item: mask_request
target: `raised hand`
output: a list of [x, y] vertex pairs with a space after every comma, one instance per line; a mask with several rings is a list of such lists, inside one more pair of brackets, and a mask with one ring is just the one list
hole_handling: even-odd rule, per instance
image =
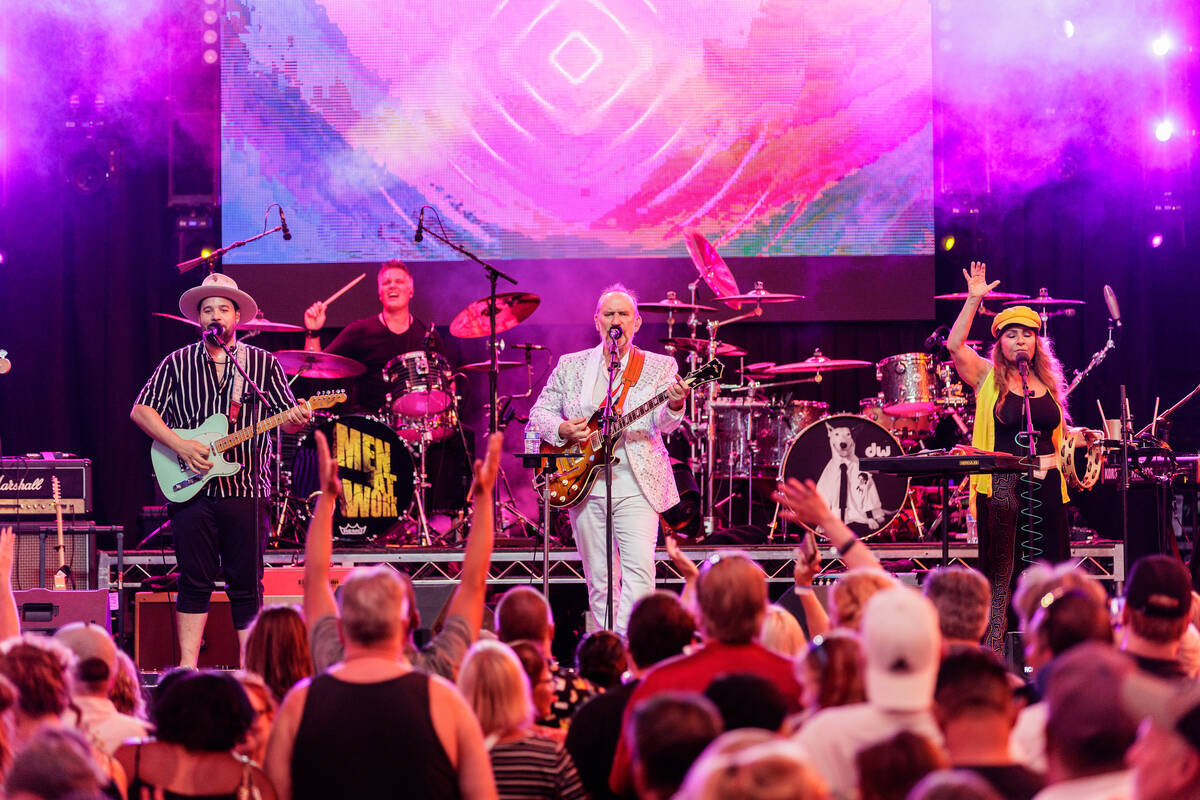
[[685, 581], [690, 582], [698, 576], [699, 571], [696, 565], [680, 548], [676, 536], [669, 534], [665, 536], [666, 550], [674, 565]]
[[970, 265], [970, 272], [964, 268], [963, 274], [967, 281], [968, 296], [972, 298], [983, 298], [1000, 284], [999, 280], [988, 283], [986, 277], [986, 263], [973, 261]]
[[781, 516], [785, 519], [799, 524], [812, 526], [823, 525], [833, 516], [829, 506], [825, 500], [816, 490], [816, 484], [810, 479], [802, 483], [794, 478], [788, 478], [786, 482], [779, 483], [771, 498], [782, 505]]
[[327, 439], [324, 433], [316, 430], [314, 439], [318, 458], [318, 470], [319, 482], [322, 492], [336, 496], [341, 494], [341, 486], [338, 474], [338, 467], [331, 455]]
[[4, 526], [0, 531], [0, 582], [5, 582], [10, 580], [14, 561], [14, 536], [12, 526]]
[[501, 454], [503, 439], [503, 433], [493, 433], [488, 437], [486, 457], [484, 460], [476, 459], [473, 466], [474, 478], [471, 496], [490, 496], [497, 476]]
[[318, 331], [324, 327], [326, 320], [326, 304], [322, 301], [316, 301], [305, 311], [304, 318], [304, 324], [306, 329], [310, 331]]

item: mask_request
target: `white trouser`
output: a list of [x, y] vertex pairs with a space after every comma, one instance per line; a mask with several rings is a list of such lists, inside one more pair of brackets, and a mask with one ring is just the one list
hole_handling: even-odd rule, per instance
[[[654, 553], [658, 532], [659, 518], [641, 493], [635, 495], [613, 498], [613, 563], [615, 575], [614, 596], [616, 604], [613, 630], [623, 637], [626, 633], [632, 608], [638, 599], [655, 590]], [[608, 580], [605, 520], [606, 505], [602, 481], [599, 481], [600, 491], [593, 493], [582, 503], [569, 509], [576, 545], [581, 558], [587, 583], [591, 618], [588, 629], [597, 630], [606, 628]]]

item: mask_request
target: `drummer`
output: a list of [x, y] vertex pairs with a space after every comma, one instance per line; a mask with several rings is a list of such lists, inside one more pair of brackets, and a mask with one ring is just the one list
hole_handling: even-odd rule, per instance
[[[411, 313], [410, 304], [414, 294], [414, 284], [410, 271], [401, 260], [389, 260], [380, 266], [377, 276], [378, 295], [382, 308], [378, 314], [352, 322], [325, 348], [326, 352], [355, 359], [366, 367], [366, 371], [356, 382], [353, 393], [353, 405], [361, 411], [376, 413], [384, 410], [389, 387], [383, 376], [384, 366], [393, 358], [404, 353], [427, 350], [443, 353], [442, 341], [432, 326], [415, 318]], [[305, 351], [321, 351], [320, 331], [326, 322], [326, 303], [317, 300], [305, 311], [304, 323], [307, 333]]]

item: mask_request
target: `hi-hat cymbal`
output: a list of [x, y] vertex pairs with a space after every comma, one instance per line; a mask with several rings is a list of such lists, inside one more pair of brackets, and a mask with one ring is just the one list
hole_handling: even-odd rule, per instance
[[334, 379], [353, 378], [365, 372], [365, 366], [354, 359], [334, 354], [314, 351], [296, 350], [281, 350], [274, 353], [285, 373], [289, 375], [299, 375], [307, 378]]
[[[710, 344], [708, 339], [684, 337], [671, 337], [659, 340], [664, 343], [675, 347], [686, 352], [694, 352], [708, 356]], [[719, 357], [738, 357], [747, 355], [747, 351], [727, 343], [717, 342], [715, 355]]]
[[1006, 305], [1054, 306], [1076, 305], [1084, 305], [1087, 301], [1079, 300], [1048, 297], [1047, 289], [1042, 288], [1037, 296], [1031, 297], [1023, 301], [1010, 301], [1003, 304]]
[[669, 291], [665, 299], [655, 302], [638, 303], [638, 311], [661, 312], [717, 311], [715, 307], [705, 305], [689, 303], [679, 300], [674, 291]]
[[524, 292], [509, 292], [497, 294], [494, 314], [489, 307], [489, 298], [480, 299], [470, 304], [456, 315], [450, 325], [450, 333], [459, 338], [477, 338], [490, 336], [491, 319], [494, 315], [496, 334], [501, 333], [515, 327], [531, 315], [537, 309], [541, 299], [535, 294]]
[[685, 231], [684, 240], [690, 256], [702, 279], [716, 295], [737, 295], [739, 290], [732, 273], [714, 246], [695, 228]]
[[870, 362], [861, 360], [841, 359], [832, 359], [825, 357], [818, 348], [811, 357], [803, 361], [776, 365], [769, 370], [769, 374], [786, 374], [819, 372], [850, 369], [875, 366]]
[[[302, 326], [271, 321], [262, 316], [258, 316], [253, 319], [239, 324], [237, 329], [265, 332], [291, 332], [305, 330]], [[152, 312], [154, 315], [181, 322], [199, 328], [199, 323], [181, 316], [160, 312]]]
[[755, 288], [744, 294], [721, 296], [715, 299], [731, 305], [736, 305], [742, 302], [765, 303], [776, 303], [793, 302], [806, 297], [799, 294], [770, 292], [765, 290], [762, 282], [756, 282]]
[[[468, 372], [485, 372], [491, 369], [491, 361], [483, 361], [462, 365], [458, 370]], [[499, 370], [504, 370], [517, 368], [525, 366], [525, 362], [521, 361], [500, 361], [496, 364]]]
[[[982, 299], [1001, 301], [1026, 299], [1030, 295], [1008, 292], [991, 291]], [[957, 292], [933, 296], [935, 300], [966, 300], [968, 296], [968, 292]]]

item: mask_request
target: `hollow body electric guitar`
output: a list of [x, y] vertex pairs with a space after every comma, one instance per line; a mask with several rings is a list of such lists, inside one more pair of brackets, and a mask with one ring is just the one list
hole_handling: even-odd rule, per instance
[[[574, 442], [560, 448], [542, 441], [539, 452], [550, 455], [578, 449], [581, 455], [545, 459], [535, 481], [540, 485], [542, 481], [549, 481], [549, 504], [555, 508], [566, 508], [576, 505], [587, 496], [598, 475], [604, 472], [604, 443], [601, 429], [603, 408], [593, 414], [588, 423], [589, 436], [576, 447]], [[665, 390], [612, 421], [611, 438], [615, 448], [626, 428], [646, 414], [656, 409], [668, 399]], [[682, 382], [689, 390], [721, 378], [725, 367], [720, 361], [713, 359], [682, 378]], [[611, 463], [616, 464], [619, 459], [613, 458]]]
[[[180, 456], [164, 444], [154, 441], [151, 446], [151, 461], [157, 481], [166, 498], [173, 502], [184, 502], [192, 498], [213, 478], [235, 474], [241, 469], [241, 464], [227, 461], [221, 454], [240, 443], [248, 440], [256, 433], [264, 433], [286, 422], [288, 412], [282, 412], [259, 422], [253, 429], [249, 426], [230, 433], [226, 414], [212, 414], [196, 429], [173, 429], [182, 439], [199, 441], [209, 446], [208, 460], [212, 463], [211, 468], [203, 472], [193, 471]], [[331, 391], [314, 395], [294, 408], [299, 408], [306, 405], [312, 410], [330, 407], [347, 399], [344, 391]]]

